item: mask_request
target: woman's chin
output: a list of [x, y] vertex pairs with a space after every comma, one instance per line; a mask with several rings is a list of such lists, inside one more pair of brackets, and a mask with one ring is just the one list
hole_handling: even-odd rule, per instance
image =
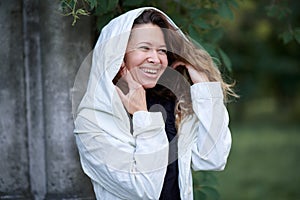
[[142, 84], [145, 89], [149, 89], [155, 87], [157, 83], [158, 82], [146, 82], [148, 83], [144, 83]]

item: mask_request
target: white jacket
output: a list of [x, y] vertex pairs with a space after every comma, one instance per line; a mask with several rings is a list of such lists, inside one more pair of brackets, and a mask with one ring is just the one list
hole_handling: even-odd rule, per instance
[[[152, 112], [140, 111], [133, 114], [132, 125], [133, 132], [131, 133], [130, 119], [113, 85], [112, 80], [120, 68], [125, 52], [130, 32], [134, 19], [147, 8], [141, 8], [126, 13], [113, 20], [103, 28], [96, 45], [93, 54], [92, 67], [86, 92], [78, 108], [75, 120], [75, 128], [74, 132], [83, 170], [91, 179], [97, 199], [109, 200], [126, 199], [130, 200], [147, 199], [159, 199], [167, 167], [169, 143], [165, 131], [163, 118], [161, 112]], [[178, 152], [179, 174], [179, 187], [182, 200], [193, 200], [192, 179], [191, 170], [223, 170], [225, 166], [231, 145], [231, 135], [228, 126], [229, 120], [227, 111], [223, 103], [223, 96], [220, 83], [216, 82], [198, 83], [191, 86], [191, 94], [194, 113], [191, 117], [184, 119], [178, 129]], [[168, 18], [171, 24], [176, 25]]]

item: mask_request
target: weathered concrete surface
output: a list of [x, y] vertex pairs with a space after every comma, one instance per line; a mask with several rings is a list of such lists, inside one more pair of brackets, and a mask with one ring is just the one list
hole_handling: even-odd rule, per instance
[[71, 26], [71, 18], [67, 19], [57, 13], [59, 5], [50, 0], [40, 1], [41, 43], [41, 54], [43, 70], [43, 80], [44, 118], [46, 142], [47, 194], [49, 198], [54, 195], [67, 195], [74, 196], [79, 195], [86, 196], [92, 193], [91, 184], [87, 177], [82, 173], [79, 161], [77, 150], [74, 142], [73, 129], [73, 122], [71, 108], [71, 100], [70, 93], [76, 73], [81, 63], [85, 57], [92, 49], [92, 25], [90, 20], [85, 20], [83, 17], [80, 22], [74, 27]]
[[70, 93], [76, 73], [81, 63], [91, 50], [94, 39], [94, 30], [91, 18], [82, 18], [75, 27], [71, 27], [72, 19], [66, 18], [59, 14], [59, 1], [46, 0], [42, 1], [36, 0], [0, 0], [0, 43], [1, 47], [0, 52], [0, 149], [0, 198], [13, 199], [93, 199], [94, 195], [90, 181], [83, 173], [81, 168], [73, 134], [73, 118], [72, 120]]
[[24, 196], [23, 194], [29, 193], [28, 171], [28, 164], [29, 164], [27, 152], [26, 121], [25, 98], [25, 93], [24, 89], [25, 85], [24, 79], [23, 56], [22, 23], [22, 1], [18, 0], [5, 0], [0, 2], [0, 29], [1, 33], [0, 42], [1, 47], [0, 50], [0, 105], [0, 150], [1, 154], [0, 169], [0, 192], [4, 192], [8, 195]]
[[46, 169], [45, 165], [46, 161], [45, 154], [45, 144], [43, 112], [42, 78], [41, 73], [42, 66], [41, 65], [41, 53], [39, 21], [39, 0], [23, 0], [23, 21], [24, 65], [25, 73], [24, 73], [26, 85], [25, 90], [26, 93], [27, 123], [28, 151], [29, 163], [29, 179], [32, 196], [36, 199], [43, 199], [47, 191], [46, 184]]
[[92, 49], [93, 34], [91, 21], [83, 19], [74, 27], [71, 26], [72, 18], [66, 18], [57, 13], [59, 5], [50, 0], [40, 2], [41, 40], [41, 54], [43, 70], [43, 78], [44, 118], [46, 142], [47, 174], [47, 186], [48, 196], [55, 195], [80, 195], [85, 196], [92, 193], [91, 184], [87, 177], [82, 173], [79, 161], [77, 150], [74, 142], [73, 129], [73, 122], [71, 106], [71, 98], [70, 93], [76, 73], [81, 63], [85, 57]]

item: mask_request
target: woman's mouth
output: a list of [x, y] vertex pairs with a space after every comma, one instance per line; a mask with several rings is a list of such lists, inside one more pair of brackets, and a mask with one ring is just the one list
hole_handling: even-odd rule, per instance
[[149, 74], [153, 74], [153, 75], [158, 73], [160, 71], [157, 69], [153, 69], [145, 68], [141, 68], [142, 71]]
[[160, 66], [153, 67], [149, 67], [141, 66], [143, 67], [135, 68], [137, 70], [134, 74], [134, 79], [142, 85], [143, 85], [144, 88], [151, 88], [155, 86], [164, 69], [164, 68]]

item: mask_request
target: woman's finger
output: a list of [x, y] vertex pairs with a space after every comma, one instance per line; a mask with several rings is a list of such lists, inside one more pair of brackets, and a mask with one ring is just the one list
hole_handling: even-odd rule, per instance
[[175, 69], [179, 66], [186, 66], [186, 64], [180, 61], [178, 61], [174, 62], [171, 66], [174, 70]]
[[128, 85], [129, 90], [135, 89], [139, 87], [141, 87], [141, 85], [134, 80], [129, 70], [127, 69], [126, 68], [124, 72], [124, 76], [123, 76], [125, 81], [129, 84]]
[[126, 104], [126, 96], [119, 87], [115, 86], [117, 87], [115, 87], [118, 94], [123, 104]]
[[186, 65], [186, 67], [193, 82], [194, 83], [205, 82], [209, 82], [209, 80], [207, 76], [204, 71], [200, 71], [196, 69], [190, 65]]
[[198, 70], [191, 65], [180, 61], [176, 61], [178, 62], [173, 63], [172, 67], [175, 69], [179, 66], [184, 66], [188, 71], [190, 77], [193, 83], [206, 82], [210, 81], [209, 80], [206, 74], [204, 73], [206, 72], [200, 71]]
[[145, 91], [142, 87], [135, 89], [130, 90], [129, 93], [125, 94], [124, 94], [120, 88], [116, 87], [115, 87], [123, 104], [128, 112], [131, 114], [132, 114], [137, 111], [144, 110], [142, 111], [147, 111], [146, 99], [145, 95]]

